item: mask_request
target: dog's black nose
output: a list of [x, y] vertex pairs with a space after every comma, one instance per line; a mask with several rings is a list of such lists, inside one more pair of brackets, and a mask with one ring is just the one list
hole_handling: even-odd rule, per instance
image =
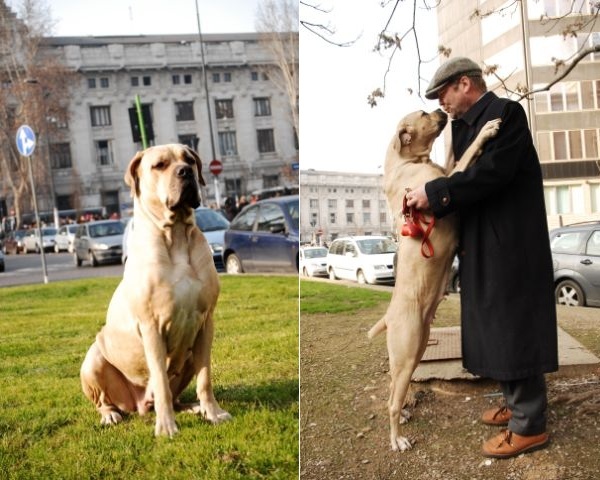
[[176, 175], [181, 178], [188, 178], [192, 176], [193, 175], [193, 171], [191, 166], [187, 165], [179, 166], [176, 170]]

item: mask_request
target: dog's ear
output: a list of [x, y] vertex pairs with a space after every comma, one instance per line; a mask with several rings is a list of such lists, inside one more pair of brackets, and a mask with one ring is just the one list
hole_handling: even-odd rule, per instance
[[184, 146], [185, 154], [191, 158], [196, 162], [200, 185], [205, 186], [206, 184], [203, 178], [202, 173], [202, 163], [198, 153], [188, 146]]
[[399, 128], [398, 133], [398, 138], [400, 141], [401, 147], [406, 146], [411, 144], [412, 139], [412, 135], [414, 132], [414, 128], [410, 126], [406, 125], [404, 125]]
[[131, 188], [131, 196], [136, 197], [140, 195], [139, 181], [138, 168], [143, 156], [144, 152], [139, 150], [135, 155], [130, 162], [128, 167], [125, 173], [124, 179], [126, 184]]

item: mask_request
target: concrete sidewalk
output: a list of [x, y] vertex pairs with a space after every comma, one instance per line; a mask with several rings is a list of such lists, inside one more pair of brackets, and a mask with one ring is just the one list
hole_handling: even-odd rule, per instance
[[[463, 370], [460, 349], [460, 327], [448, 327], [444, 328], [432, 328], [430, 336], [430, 343], [419, 366], [413, 376], [413, 381], [424, 381], [434, 379], [448, 380], [463, 379], [474, 379], [478, 378]], [[559, 327], [558, 332], [559, 362], [559, 372], [565, 367], [570, 367], [582, 365], [600, 365], [600, 359], [590, 352], [579, 342]]]

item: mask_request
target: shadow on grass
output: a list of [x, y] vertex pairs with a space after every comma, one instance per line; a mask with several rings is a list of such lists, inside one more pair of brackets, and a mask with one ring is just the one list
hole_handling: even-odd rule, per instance
[[[298, 380], [287, 379], [261, 383], [256, 385], [240, 384], [232, 385], [225, 387], [215, 388], [215, 396], [219, 402], [225, 402], [241, 404], [258, 407], [266, 407], [272, 410], [282, 410], [298, 403], [299, 393]], [[180, 398], [182, 402], [194, 402], [196, 399], [194, 388], [195, 384], [183, 393]]]

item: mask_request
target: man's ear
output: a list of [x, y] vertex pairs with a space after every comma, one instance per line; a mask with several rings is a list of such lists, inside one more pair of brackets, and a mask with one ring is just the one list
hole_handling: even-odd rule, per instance
[[143, 156], [144, 152], [139, 150], [135, 155], [130, 162], [125, 174], [124, 178], [125, 182], [131, 189], [131, 197], [138, 197], [140, 193], [139, 182], [138, 168]]
[[206, 184], [204, 180], [201, 171], [202, 173], [202, 163], [198, 153], [188, 146], [185, 146], [185, 150], [186, 154], [187, 155], [194, 160], [197, 166], [197, 168], [199, 180], [200, 185], [205, 186]]

